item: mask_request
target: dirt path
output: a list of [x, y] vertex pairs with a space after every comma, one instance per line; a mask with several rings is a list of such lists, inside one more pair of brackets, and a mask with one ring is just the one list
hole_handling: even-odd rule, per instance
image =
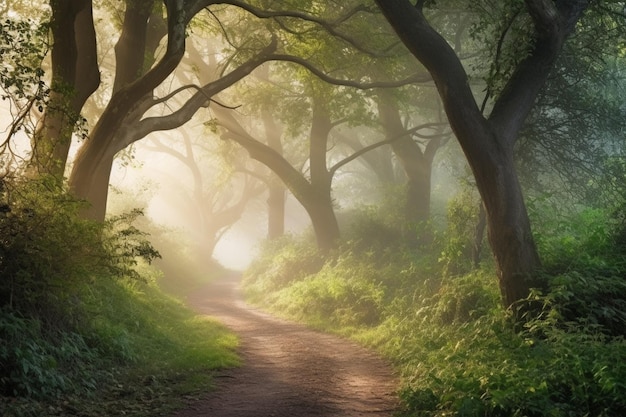
[[204, 291], [190, 298], [190, 303], [200, 312], [217, 318], [239, 335], [241, 340], [240, 353], [243, 360], [243, 367], [224, 372], [217, 377], [218, 388], [204, 399], [190, 405], [188, 409], [178, 413], [175, 417], [307, 417], [311, 416], [354, 417], [392, 416], [396, 403], [394, 393], [396, 382], [388, 365], [372, 353], [346, 340], [307, 329], [302, 326], [277, 319], [250, 307], [241, 300], [238, 289], [239, 282], [237, 277], [229, 277], [214, 283]]

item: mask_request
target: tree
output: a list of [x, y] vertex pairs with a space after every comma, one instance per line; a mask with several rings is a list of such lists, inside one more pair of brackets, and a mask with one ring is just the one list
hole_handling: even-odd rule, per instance
[[155, 57], [155, 44], [150, 44], [149, 39], [160, 39], [161, 26], [152, 24], [154, 0], [128, 2], [120, 38], [116, 46], [116, 74], [113, 95], [92, 131], [89, 138], [79, 150], [69, 180], [73, 193], [91, 202], [91, 210], [86, 214], [91, 218], [103, 220], [105, 212], [110, 172], [115, 154], [153, 131], [178, 127], [188, 120], [197, 109], [204, 105], [214, 90], [223, 89], [248, 72], [243, 69], [225, 80], [199, 88], [187, 103], [193, 111], [184, 115], [181, 111], [169, 117], [144, 117], [147, 111], [179, 93], [192, 87], [182, 88], [161, 100], [154, 97], [154, 91], [178, 66], [185, 52], [185, 32], [188, 24], [201, 6], [201, 1], [184, 3], [169, 0], [165, 4], [167, 16], [167, 44], [165, 54], [148, 70], [144, 65], [144, 56]]
[[[283, 46], [278, 36], [271, 34], [286, 28], [287, 22], [294, 20], [308, 22], [316, 31], [327, 30], [335, 37], [348, 39], [336, 29], [337, 24], [298, 10], [297, 4], [285, 4], [283, 10], [261, 9], [250, 3], [236, 1], [222, 2], [199, 0], [184, 2], [169, 0], [165, 2], [167, 17], [167, 45], [164, 53], [150, 68], [138, 67], [138, 60], [125, 59], [121, 51], [143, 51], [154, 57], [154, 52], [147, 49], [146, 39], [151, 38], [141, 34], [151, 31], [148, 5], [153, 4], [151, 0], [129, 2], [122, 30], [132, 32], [135, 36], [121, 36], [116, 51], [118, 66], [131, 66], [128, 70], [115, 72], [133, 77], [122, 83], [114, 82], [120, 88], [115, 91], [87, 140], [78, 152], [69, 180], [70, 187], [75, 194], [89, 201], [93, 207], [86, 215], [95, 219], [104, 219], [109, 178], [113, 159], [118, 152], [154, 131], [174, 129], [189, 121], [198, 109], [207, 106], [213, 96], [223, 91], [248, 75], [262, 63], [273, 60], [289, 60], [306, 63], [293, 55], [276, 53]], [[232, 56], [220, 62], [221, 68], [216, 77], [206, 84], [182, 85], [158, 98], [155, 90], [178, 68], [185, 54], [186, 32], [192, 19], [201, 12], [210, 10], [209, 17], [213, 19], [214, 33], [225, 31], [222, 39], [227, 43], [236, 42], [232, 46]], [[363, 11], [362, 7], [335, 5], [334, 16], [339, 16], [336, 21], [341, 24]], [[261, 29], [252, 24], [240, 25], [242, 18], [236, 13], [232, 16], [227, 13], [237, 10], [258, 20], [270, 20], [275, 29], [269, 32], [264, 24]], [[189, 94], [184, 104], [172, 111], [168, 104], [173, 97]], [[220, 22], [219, 18], [232, 19], [237, 23], [230, 29]], [[137, 18], [130, 18], [130, 9], [140, 9], [144, 12]], [[163, 111], [164, 115], [154, 117], [154, 111]]]
[[[215, 161], [216, 149], [209, 149], [201, 143], [193, 143], [189, 133], [181, 132], [183, 149], [179, 149], [174, 144], [166, 143], [160, 139], [154, 138], [148, 142], [144, 149], [169, 155], [184, 165], [190, 172], [192, 180], [188, 191], [182, 183], [179, 191], [183, 209], [198, 230], [194, 231], [199, 237], [200, 260], [212, 257], [216, 246], [225, 234], [242, 216], [249, 202], [262, 193], [262, 189], [257, 178], [253, 175], [249, 175], [245, 168], [236, 166], [237, 162], [229, 161], [228, 173], [220, 177], [219, 172], [214, 168], [220, 166], [220, 162]], [[209, 173], [204, 167], [212, 168]], [[207, 141], [202, 136], [199, 141]], [[240, 182], [236, 177], [242, 177]], [[214, 178], [208, 179], [209, 174]]]
[[53, 41], [51, 49], [52, 71], [52, 80], [48, 103], [33, 139], [32, 154], [30, 164], [34, 171], [52, 175], [62, 181], [74, 130], [85, 102], [98, 87], [100, 83], [100, 75], [97, 61], [96, 36], [93, 23], [92, 2], [81, 0], [51, 0], [52, 18], [50, 24]]
[[234, 140], [247, 150], [251, 157], [262, 163], [272, 170], [283, 182], [305, 209], [311, 220], [319, 249], [327, 251], [334, 247], [341, 234], [334, 211], [331, 192], [332, 188], [332, 174], [327, 165], [327, 144], [332, 127], [331, 117], [328, 109], [321, 98], [313, 99], [309, 140], [309, 157], [310, 175], [308, 179], [273, 148], [261, 142], [245, 131], [228, 110], [215, 106], [214, 111], [221, 125], [225, 127], [227, 131], [222, 137], [226, 139]]
[[458, 56], [449, 44], [429, 23], [424, 13], [424, 0], [419, 0], [415, 6], [407, 0], [376, 0], [377, 4], [404, 44], [431, 74], [441, 97], [451, 126], [465, 154], [473, 173], [486, 210], [490, 242], [496, 260], [500, 289], [504, 305], [508, 307], [527, 296], [531, 287], [541, 286], [538, 274], [541, 263], [532, 234], [529, 220], [514, 162], [514, 147], [520, 131], [541, 89], [545, 83], [564, 44], [589, 5], [587, 0], [526, 0], [524, 10], [528, 19], [532, 42], [528, 46], [527, 55], [516, 63], [502, 90], [494, 101], [488, 118], [483, 115], [470, 88], [467, 74]]
[[[390, 140], [390, 144], [406, 176], [406, 192], [405, 217], [407, 224], [411, 226], [424, 225], [430, 218], [430, 205], [432, 165], [437, 151], [445, 142], [449, 136], [443, 132], [448, 123], [442, 121], [427, 123], [410, 128], [403, 121], [398, 103], [389, 90], [382, 90], [377, 93], [377, 105], [380, 121], [386, 136]], [[434, 133], [427, 134], [421, 133], [420, 130], [430, 130]], [[424, 145], [418, 143], [417, 139], [424, 140]], [[418, 236], [418, 242], [427, 236]]]

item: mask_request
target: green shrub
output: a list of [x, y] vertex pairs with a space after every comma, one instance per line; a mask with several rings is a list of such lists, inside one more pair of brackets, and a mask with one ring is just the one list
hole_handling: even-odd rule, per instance
[[325, 265], [320, 272], [293, 283], [279, 292], [275, 301], [272, 305], [273, 310], [292, 317], [297, 317], [317, 326], [326, 327], [330, 325], [337, 326], [372, 326], [379, 323], [383, 310], [383, 301], [385, 293], [385, 287], [375, 274], [375, 270], [369, 268], [366, 263], [357, 261], [352, 257], [340, 258], [336, 263]]
[[[65, 392], [86, 392], [95, 388], [95, 382], [90, 372], [92, 371], [89, 365], [95, 356], [94, 350], [88, 347], [81, 335], [74, 333], [58, 333], [55, 338], [45, 338], [41, 331], [40, 323], [35, 320], [18, 317], [15, 311], [0, 310], [0, 376], [0, 394], [10, 396], [27, 396], [39, 399], [58, 397]], [[80, 386], [76, 383], [80, 379]]]
[[70, 197], [57, 187], [52, 181], [37, 181], [16, 181], [10, 184], [6, 182], [2, 198], [5, 209], [0, 216], [0, 297], [0, 306], [7, 307], [28, 315], [32, 315], [59, 324], [63, 315], [58, 309], [58, 305], [73, 306], [72, 290], [90, 274], [100, 269], [106, 256], [99, 239], [99, 228], [92, 223], [79, 220], [76, 215], [83, 205]]
[[267, 242], [262, 247], [259, 255], [245, 272], [243, 280], [246, 285], [246, 295], [254, 300], [261, 301], [267, 294], [285, 287], [292, 282], [298, 281], [309, 275], [313, 274], [319, 271], [324, 263], [323, 257], [311, 241], [307, 237], [298, 239], [289, 235]]
[[398, 221], [387, 212], [387, 218], [381, 218], [380, 214], [381, 208], [369, 208], [354, 213], [351, 224], [346, 233], [346, 242], [344, 245], [348, 250], [357, 253], [370, 253], [375, 252], [380, 255], [399, 250], [407, 245], [406, 233], [403, 232], [398, 225]]
[[471, 271], [477, 261], [478, 254], [474, 245], [476, 230], [479, 218], [479, 208], [481, 203], [476, 191], [467, 187], [448, 202], [446, 217], [446, 229], [440, 239], [441, 251], [439, 257], [439, 262], [441, 262], [444, 269], [444, 274], [450, 276], [459, 275]]
[[549, 278], [550, 291], [546, 295], [534, 294], [529, 300], [538, 302], [542, 305], [541, 316], [551, 316], [561, 324], [580, 329], [588, 329], [614, 336], [626, 336], [626, 282], [624, 269], [617, 269], [610, 271], [605, 268], [598, 270], [594, 268], [580, 271], [572, 271]]
[[72, 309], [80, 310], [80, 300], [75, 292], [88, 282], [102, 277], [117, 278], [140, 278], [134, 270], [138, 257], [149, 261], [159, 256], [140, 231], [133, 227], [131, 222], [141, 212], [134, 212], [112, 219], [104, 227], [97, 223], [81, 219], [78, 214], [85, 204], [73, 198], [52, 179], [44, 178], [40, 180], [16, 180], [10, 183], [4, 181], [4, 191], [1, 196], [4, 209], [0, 217], [0, 307], [12, 309], [24, 315], [47, 321], [49, 326], [71, 328], [76, 320], [80, 320], [80, 314], [73, 314]]

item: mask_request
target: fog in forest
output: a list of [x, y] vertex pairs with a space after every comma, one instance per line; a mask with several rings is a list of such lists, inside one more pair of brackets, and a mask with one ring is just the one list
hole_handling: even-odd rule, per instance
[[[306, 1], [0, 0], [0, 415], [174, 415], [241, 415], [346, 415], [395, 410], [405, 416], [626, 416], [626, 7], [622, 0], [380, 0]], [[214, 387], [226, 393], [209, 398]]]

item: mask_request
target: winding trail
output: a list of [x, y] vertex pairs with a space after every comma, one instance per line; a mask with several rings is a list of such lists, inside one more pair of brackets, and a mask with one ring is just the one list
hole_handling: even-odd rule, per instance
[[215, 317], [239, 335], [241, 343], [239, 353], [244, 363], [240, 368], [224, 371], [216, 376], [217, 388], [203, 399], [193, 403], [186, 409], [178, 413], [174, 417], [307, 417], [311, 416], [354, 417], [391, 417], [397, 405], [395, 391], [397, 383], [388, 364], [371, 352], [347, 340], [308, 329], [300, 325], [281, 320], [259, 311], [245, 304], [240, 296], [238, 276], [230, 276], [213, 283], [188, 299], [190, 303], [198, 312]]

